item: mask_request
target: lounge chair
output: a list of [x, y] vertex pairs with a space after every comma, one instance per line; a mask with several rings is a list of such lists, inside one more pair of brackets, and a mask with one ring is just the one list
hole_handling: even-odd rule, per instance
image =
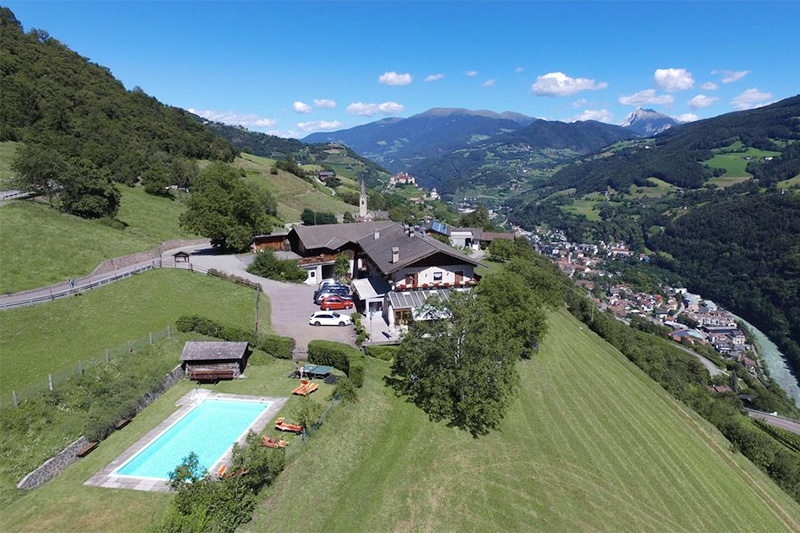
[[288, 424], [284, 424], [284, 417], [279, 417], [276, 421], [275, 427], [281, 431], [285, 431], [297, 433], [302, 433], [303, 429], [302, 425]]
[[279, 440], [275, 440], [268, 436], [263, 436], [262, 441], [262, 446], [273, 448], [283, 448], [290, 444], [286, 441], [281, 439]]
[[301, 395], [305, 396], [306, 394], [306, 390], [311, 384], [306, 380], [302, 380], [301, 385], [293, 390], [292, 393], [293, 394]]
[[227, 471], [227, 467], [226, 465], [222, 465], [219, 469], [217, 473], [217, 475], [219, 479], [223, 479]]

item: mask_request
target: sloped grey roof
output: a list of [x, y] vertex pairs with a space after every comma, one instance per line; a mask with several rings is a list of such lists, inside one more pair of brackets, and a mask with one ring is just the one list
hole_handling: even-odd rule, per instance
[[292, 231], [296, 232], [306, 249], [326, 248], [334, 251], [350, 242], [356, 242], [362, 237], [373, 234], [376, 230], [380, 231], [389, 226], [397, 225], [394, 221], [375, 221], [366, 222], [312, 226], [297, 226]]
[[241, 360], [244, 356], [248, 347], [248, 342], [199, 341], [187, 341], [184, 346], [181, 358], [182, 361], [234, 360]]
[[[397, 223], [392, 226], [381, 230], [379, 238], [375, 239], [372, 233], [358, 240], [358, 244], [376, 266], [385, 274], [390, 274], [406, 266], [437, 253], [443, 253], [469, 264], [479, 265], [479, 262], [463, 254], [454, 248], [430, 237], [418, 235], [407, 235], [403, 227]], [[395, 247], [399, 249], [399, 259], [398, 263], [392, 263], [392, 251]]]

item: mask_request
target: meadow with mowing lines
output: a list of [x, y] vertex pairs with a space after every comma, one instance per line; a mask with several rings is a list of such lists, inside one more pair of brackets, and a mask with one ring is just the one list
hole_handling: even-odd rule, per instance
[[[48, 373], [55, 373], [77, 365], [79, 359], [93, 359], [102, 355], [105, 350], [125, 345], [128, 341], [147, 337], [149, 332], [162, 331], [184, 314], [199, 314], [232, 326], [251, 329], [254, 325], [255, 290], [228, 281], [183, 270], [157, 269], [78, 295], [46, 303], [0, 312], [0, 394], [6, 399], [13, 388], [19, 390], [36, 383], [44, 383]], [[266, 295], [262, 294], [259, 307], [261, 330], [268, 330], [270, 305]]]
[[14, 253], [4, 253], [0, 259], [0, 292], [7, 293], [36, 288], [89, 274], [104, 260], [154, 248], [169, 239], [198, 237], [181, 229], [178, 220], [185, 206], [176, 201], [146, 194], [142, 188], [123, 187], [120, 208], [114, 226], [99, 220], [90, 220], [63, 213], [42, 203], [26, 200], [11, 201], [0, 208], [0, 249]]
[[370, 358], [367, 377], [358, 405], [335, 411], [298, 460], [289, 464], [245, 531], [280, 531], [301, 529], [335, 531], [443, 530], [454, 531], [540, 530], [559, 531], [592, 530], [716, 531], [731, 530], [775, 531], [800, 529], [800, 507], [742, 455], [732, 451], [729, 443], [711, 426], [674, 399], [613, 348], [562, 310], [550, 314], [550, 331], [535, 359], [520, 363], [521, 389], [499, 430], [477, 440], [458, 430], [430, 422], [424, 413], [389, 390], [382, 381], [389, 365]]
[[9, 142], [0, 142], [0, 189], [7, 188], [7, 180], [13, 176], [13, 173], [11, 169], [11, 164], [14, 158], [17, 149], [20, 145], [20, 143], [8, 141]]
[[278, 203], [278, 216], [286, 222], [299, 222], [301, 213], [305, 209], [337, 213], [350, 212], [356, 212], [358, 208], [342, 201], [331, 195], [330, 191], [323, 186], [318, 187], [290, 173], [280, 170], [275, 176], [269, 171], [275, 160], [243, 153], [236, 161], [236, 165], [245, 170], [247, 180], [268, 191], [275, 197]]
[[724, 169], [725, 173], [720, 177], [725, 178], [745, 177], [750, 179], [752, 176], [746, 169], [747, 165], [752, 161], [757, 161], [765, 157], [775, 157], [780, 155], [780, 152], [769, 151], [753, 148], [748, 148], [744, 151], [730, 152], [731, 149], [741, 149], [741, 143], [727, 148], [719, 149], [714, 149], [715, 154], [712, 158], [703, 162], [708, 167]]
[[657, 178], [651, 177], [647, 181], [654, 185], [651, 187], [642, 187], [635, 185], [631, 185], [630, 189], [626, 196], [634, 198], [651, 198], [662, 197], [677, 190], [677, 187]]

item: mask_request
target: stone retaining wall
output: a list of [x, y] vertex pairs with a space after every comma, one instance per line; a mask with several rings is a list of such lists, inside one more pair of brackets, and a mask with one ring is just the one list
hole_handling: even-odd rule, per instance
[[[89, 441], [85, 436], [81, 437], [69, 445], [53, 457], [44, 462], [40, 467], [26, 475], [16, 486], [22, 490], [30, 490], [38, 487], [59, 474], [78, 459], [77, 454]], [[145, 394], [141, 399], [135, 410], [136, 415], [153, 402], [161, 395], [184, 377], [185, 373], [180, 364], [164, 376], [159, 386], [153, 392]]]
[[176, 239], [165, 242], [157, 248], [103, 261], [98, 265], [92, 273], [92, 275], [107, 273], [116, 269], [122, 268], [142, 262], [158, 259], [162, 254], [168, 250], [188, 246], [200, 245], [208, 243], [209, 239], [202, 239], [188, 240]]

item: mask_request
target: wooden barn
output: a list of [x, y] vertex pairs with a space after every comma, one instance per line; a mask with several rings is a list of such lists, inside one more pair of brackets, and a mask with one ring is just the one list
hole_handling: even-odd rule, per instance
[[242, 374], [247, 364], [248, 342], [223, 342], [187, 341], [184, 346], [181, 359], [186, 374], [189, 379], [200, 381], [217, 381], [223, 379], [235, 379]]
[[291, 249], [287, 233], [274, 233], [276, 234], [263, 235], [259, 235], [255, 237], [251, 245], [251, 251], [253, 253], [264, 250], [281, 251], [289, 251]]

